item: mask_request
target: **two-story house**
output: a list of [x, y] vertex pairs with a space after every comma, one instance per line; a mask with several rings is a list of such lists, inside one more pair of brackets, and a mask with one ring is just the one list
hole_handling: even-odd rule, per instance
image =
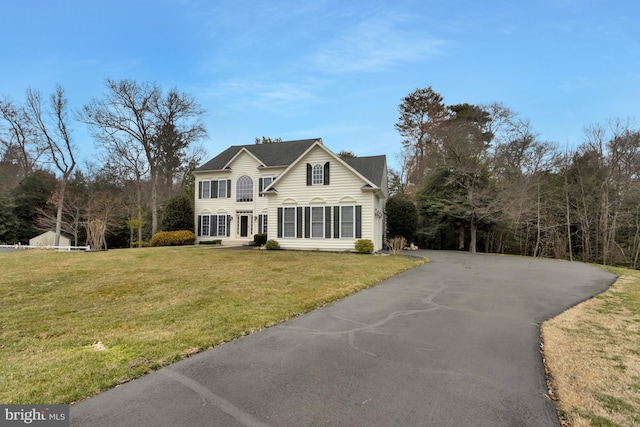
[[197, 242], [219, 239], [225, 244], [249, 243], [257, 233], [266, 233], [269, 239], [277, 240], [283, 249], [331, 250], [346, 251], [354, 250], [356, 239], [369, 239], [374, 242], [374, 250], [382, 249], [385, 226], [384, 209], [388, 194], [386, 156], [341, 158], [326, 147], [319, 138], [314, 139], [235, 146], [230, 147], [194, 171], [196, 191], [195, 208]]

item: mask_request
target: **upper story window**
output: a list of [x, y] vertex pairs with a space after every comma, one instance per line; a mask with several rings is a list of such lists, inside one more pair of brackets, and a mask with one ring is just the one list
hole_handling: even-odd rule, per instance
[[218, 198], [226, 198], [231, 196], [227, 194], [228, 187], [227, 189], [227, 180], [219, 180], [218, 183]]
[[263, 195], [262, 193], [264, 189], [265, 189], [274, 181], [274, 177], [261, 177], [263, 178], [259, 178], [259, 197], [262, 197]]
[[313, 164], [307, 163], [306, 180], [306, 186], [317, 185], [329, 185], [330, 183], [329, 175], [330, 171], [330, 162], [326, 162], [325, 164]]
[[210, 181], [202, 181], [200, 185], [200, 198], [204, 198], [206, 199], [210, 198]]
[[205, 180], [199, 181], [198, 186], [198, 199], [231, 198], [231, 180], [223, 179], [218, 180]]
[[236, 184], [236, 202], [253, 202], [253, 182], [252, 178], [246, 175], [242, 175], [244, 176], [239, 177]]
[[323, 185], [324, 183], [324, 166], [320, 164], [316, 164], [313, 166], [312, 173], [312, 185]]

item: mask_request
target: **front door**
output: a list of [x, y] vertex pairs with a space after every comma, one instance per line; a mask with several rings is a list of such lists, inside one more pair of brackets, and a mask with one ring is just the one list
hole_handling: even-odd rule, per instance
[[240, 237], [248, 237], [248, 232], [249, 218], [247, 215], [243, 215], [241, 216], [240, 217]]

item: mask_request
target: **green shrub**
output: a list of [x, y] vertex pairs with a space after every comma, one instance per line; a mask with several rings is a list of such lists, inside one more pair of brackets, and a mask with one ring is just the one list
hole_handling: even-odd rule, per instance
[[258, 246], [263, 246], [267, 241], [267, 235], [266, 233], [262, 233], [260, 234], [255, 234], [254, 237], [254, 243]]
[[164, 210], [161, 221], [161, 231], [169, 231], [194, 230], [194, 212], [192, 206], [192, 202], [186, 194], [178, 194], [169, 200]]
[[355, 244], [355, 248], [358, 253], [365, 254], [372, 254], [374, 251], [374, 245], [372, 241], [368, 239], [359, 239], [361, 240], [357, 240]]
[[131, 242], [131, 247], [135, 247], [133, 248], [140, 247], [149, 247], [150, 245], [151, 244], [147, 241], [136, 241], [138, 240]]
[[199, 241], [198, 245], [220, 245], [222, 244], [222, 240], [220, 239], [215, 239], [217, 240], [213, 240]]
[[178, 231], [161, 231], [154, 234], [150, 242], [151, 246], [168, 246], [191, 245], [195, 243], [196, 236], [192, 231], [184, 230], [180, 230]]
[[268, 240], [265, 244], [265, 248], [268, 250], [279, 250], [280, 248], [280, 246], [278, 242], [274, 240]]

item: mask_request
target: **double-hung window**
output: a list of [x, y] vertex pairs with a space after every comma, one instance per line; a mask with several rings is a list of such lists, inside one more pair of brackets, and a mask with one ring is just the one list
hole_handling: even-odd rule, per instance
[[217, 232], [217, 236], [226, 236], [227, 234], [227, 216], [225, 215], [219, 215], [218, 217]]
[[324, 218], [325, 211], [324, 207], [311, 207], [311, 238], [324, 238], [325, 223]]
[[218, 183], [218, 198], [226, 198], [228, 197], [227, 192], [227, 180], [219, 180]]
[[283, 237], [296, 237], [296, 207], [285, 207], [283, 211]]
[[201, 215], [201, 220], [200, 235], [205, 236], [209, 236], [210, 234], [210, 216], [208, 215], [203, 215], [202, 217]]
[[258, 215], [258, 233], [263, 234], [267, 234], [268, 228], [268, 215]]
[[202, 181], [201, 184], [201, 198], [206, 199], [210, 198], [210, 181]]
[[340, 238], [354, 238], [355, 211], [354, 206], [341, 206], [340, 219]]

